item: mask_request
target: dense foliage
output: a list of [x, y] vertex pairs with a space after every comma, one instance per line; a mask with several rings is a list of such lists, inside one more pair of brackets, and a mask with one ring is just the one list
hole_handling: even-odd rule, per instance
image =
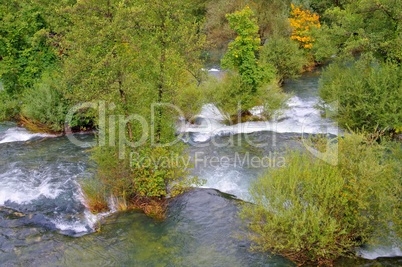
[[402, 22], [401, 14], [402, 10], [402, 2], [393, 0], [360, 0], [356, 1], [345, 1], [341, 7], [338, 6], [327, 9], [324, 14], [324, 18], [327, 22], [328, 28], [322, 31], [322, 35], [327, 35], [331, 41], [328, 45], [337, 49], [339, 54], [362, 53], [372, 52], [378, 58], [383, 60], [388, 59], [400, 62], [402, 58], [402, 38], [400, 34]]
[[337, 102], [339, 113], [336, 118], [342, 126], [354, 129], [363, 129], [370, 131], [387, 129], [393, 131], [398, 131], [401, 126], [401, 111], [400, 107], [401, 97], [401, 49], [402, 5], [400, 1], [390, 1], [386, 0], [376, 1], [344, 1], [341, 5], [329, 7], [323, 15], [326, 25], [316, 32], [317, 41], [312, 51], [320, 59], [331, 56], [336, 58], [335, 62], [326, 69], [323, 74], [320, 89], [321, 96], [328, 105]]
[[[324, 106], [339, 112], [332, 117], [347, 129], [402, 133], [402, 31], [402, 2], [395, 0], [284, 0], [176, 0], [81, 1], [69, 0], [7, 0], [0, 3], [0, 120], [16, 120], [33, 131], [52, 132], [93, 129], [97, 131], [97, 145], [92, 151], [92, 158], [96, 164], [95, 177], [82, 181], [82, 187], [88, 206], [95, 211], [106, 210], [113, 202], [119, 209], [138, 208], [155, 217], [162, 217], [167, 197], [177, 195], [200, 181], [195, 177], [189, 177], [186, 147], [176, 143], [176, 121], [181, 118], [191, 121], [205, 103], [213, 103], [231, 117], [251, 116], [249, 110], [256, 106], [264, 107], [265, 120], [271, 118], [281, 109], [288, 98], [279, 85], [320, 63], [327, 63], [320, 84], [320, 95]], [[400, 167], [401, 150], [399, 144], [381, 140], [380, 144], [358, 134], [339, 139], [339, 165], [332, 166], [304, 154], [288, 153], [288, 167], [270, 171], [253, 185], [252, 192], [256, 205], [244, 207], [242, 214], [250, 223], [251, 237], [257, 249], [281, 254], [299, 263], [331, 264], [337, 257], [352, 254], [354, 248], [372, 240], [378, 228], [382, 226], [384, 234], [400, 233], [401, 172]], [[218, 65], [224, 69], [219, 78], [207, 77], [205, 65]]]
[[[71, 19], [74, 26], [64, 39], [71, 54], [64, 62], [65, 73], [63, 83], [71, 101], [86, 101], [97, 100], [96, 104], [103, 115], [99, 117], [99, 145], [94, 150], [93, 158], [97, 164], [97, 177], [105, 187], [104, 202], [110, 194], [119, 202], [131, 207], [143, 208], [146, 212], [152, 199], [151, 205], [162, 204], [165, 197], [190, 185], [194, 180], [187, 180], [187, 166], [179, 164], [186, 155], [181, 146], [167, 144], [175, 141], [175, 120], [180, 114], [171, 106], [184, 101], [180, 89], [197, 85], [201, 67], [199, 59], [204, 40], [203, 35], [199, 30], [199, 23], [191, 16], [192, 8], [186, 1], [176, 1], [172, 3], [155, 0], [151, 9], [145, 7], [145, 1], [128, 2], [121, 6], [114, 2], [102, 3], [94, 0], [79, 3], [71, 9]], [[168, 156], [172, 159], [167, 162], [158, 162]], [[132, 155], [136, 155], [137, 161], [133, 161]]]
[[[280, 83], [286, 78], [298, 76], [307, 60], [292, 60], [294, 52], [299, 55], [293, 48], [277, 52], [272, 46], [273, 42], [264, 49], [269, 56], [264, 59], [259, 55], [262, 46], [274, 36], [285, 39], [290, 38], [291, 30], [288, 20], [290, 9], [290, 1], [187, 1], [177, 5], [169, 2], [165, 4], [177, 8], [165, 22], [167, 27], [174, 26], [169, 24], [173, 20], [183, 20], [183, 13], [187, 16], [186, 20], [194, 22], [194, 26], [186, 26], [177, 31], [164, 31], [156, 33], [151, 27], [156, 18], [153, 14], [149, 19], [141, 15], [141, 10], [152, 3], [139, 2], [134, 5], [129, 1], [123, 4], [113, 1], [105, 3], [96, 1], [80, 2], [69, 0], [55, 2], [46, 0], [30, 1], [24, 0], [5, 3], [0, 6], [0, 11], [2, 15], [0, 59], [1, 72], [0, 76], [5, 89], [0, 94], [3, 104], [0, 108], [0, 119], [20, 119], [22, 114], [24, 124], [34, 126], [31, 130], [50, 131], [63, 131], [61, 123], [64, 114], [57, 112], [53, 115], [54, 101], [61, 101], [59, 110], [67, 110], [78, 102], [96, 99], [110, 100], [111, 94], [104, 89], [123, 80], [126, 88], [129, 83], [138, 83], [147, 69], [130, 63], [144, 61], [146, 66], [160, 65], [159, 58], [152, 44], [155, 40], [171, 44], [181, 38], [187, 41], [178, 43], [177, 55], [183, 58], [173, 63], [186, 66], [185, 74], [177, 76], [188, 80], [196, 79], [196, 87], [193, 82], [182, 82], [181, 87], [183, 94], [176, 94], [173, 104], [177, 105], [185, 112], [184, 117], [189, 119], [196, 114], [202, 104], [211, 99], [205, 96], [197, 88], [206, 76], [200, 67], [200, 59], [208, 59], [217, 62], [213, 57], [215, 48], [219, 50], [218, 59], [228, 49], [222, 65], [240, 74], [242, 83], [239, 91], [233, 91], [231, 95], [236, 95], [236, 108], [239, 99], [244, 110], [263, 103], [254, 99], [267, 99], [264, 95], [271, 94], [267, 88], [271, 85], [275, 87], [274, 72]], [[82, 110], [75, 117], [71, 128], [84, 129], [98, 122], [89, 122], [95, 117]], [[188, 35], [195, 26], [200, 34], [195, 39]], [[278, 56], [288, 63], [285, 69], [278, 65]], [[52, 100], [40, 93], [36, 100], [36, 91], [44, 92], [46, 87]], [[155, 8], [147, 8], [150, 14], [162, 6], [157, 3]], [[127, 72], [136, 74], [128, 79], [123, 70], [127, 67]], [[87, 3], [97, 7], [94, 9], [84, 10]], [[141, 39], [137, 46], [131, 45], [137, 38]], [[226, 111], [235, 110], [234, 105], [229, 105]], [[148, 73], [155, 73], [158, 68], [150, 68]], [[104, 94], [98, 95], [101, 86]], [[239, 45], [244, 39], [249, 43]], [[162, 64], [168, 66], [174, 62], [167, 62]], [[269, 104], [270, 111], [276, 106]], [[217, 92], [223, 95], [228, 92]], [[212, 99], [216, 103], [221, 100]], [[41, 102], [43, 107], [37, 107]], [[196, 102], [190, 101], [195, 97]], [[53, 80], [49, 79], [49, 72]], [[248, 25], [245, 19], [250, 20]]]
[[311, 35], [311, 28], [320, 28], [319, 18], [318, 14], [312, 13], [308, 10], [305, 10], [292, 4], [291, 16], [289, 19], [290, 24], [292, 28], [292, 32], [291, 39], [297, 41], [301, 47], [307, 49], [312, 49], [314, 40]]
[[227, 44], [235, 38], [235, 34], [231, 29], [228, 20], [226, 19], [226, 15], [241, 10], [247, 5], [253, 10], [259, 30], [258, 31], [262, 45], [273, 34], [284, 36], [288, 35], [290, 29], [288, 23], [290, 1], [276, 0], [264, 1], [266, 0], [256, 0], [252, 1], [236, 0], [232, 1], [224, 0], [218, 0], [216, 1], [206, 1], [206, 22], [205, 27], [208, 41], [212, 45], [208, 50], [208, 54], [212, 62], [218, 63], [222, 55], [227, 49]]
[[[248, 87], [252, 94], [258, 88], [263, 80], [264, 70], [259, 65], [257, 61], [257, 54], [260, 48], [260, 39], [258, 35], [258, 30], [259, 30], [253, 11], [247, 6], [242, 10], [227, 15], [230, 27], [236, 32], [236, 36], [235, 40], [229, 43], [228, 50], [222, 60], [222, 68], [231, 69], [237, 71], [241, 77], [242, 87]], [[250, 95], [250, 93], [244, 93], [244, 95]]]
[[262, 64], [271, 64], [275, 69], [277, 78], [280, 84], [286, 79], [296, 78], [302, 73], [305, 66], [309, 64], [308, 56], [306, 56], [306, 52], [301, 49], [300, 48], [297, 42], [291, 40], [290, 41], [288, 37], [274, 36], [266, 42], [260, 52], [260, 60]]
[[331, 108], [337, 108], [338, 111], [334, 118], [345, 128], [350, 128], [356, 130], [362, 128], [370, 132], [378, 130], [397, 130], [402, 129], [402, 68], [397, 64], [389, 62], [383, 63], [362, 58], [356, 62], [342, 62], [331, 64], [323, 74], [320, 84], [320, 95], [326, 102], [336, 106]]
[[400, 160], [401, 147], [384, 141], [381, 145], [360, 135], [354, 134], [338, 139], [338, 154], [331, 154], [338, 157], [338, 165], [331, 165], [306, 153], [287, 151], [287, 167], [273, 169], [253, 183], [251, 191], [255, 205], [246, 204], [240, 213], [251, 231], [249, 237], [254, 243], [253, 249], [264, 251], [270, 251], [287, 257], [301, 265], [311, 262], [315, 265], [330, 266], [335, 259], [341, 256], [356, 256], [355, 248], [365, 244], [379, 241], [379, 235], [385, 236], [402, 235], [399, 221], [402, 215], [400, 203], [401, 199], [402, 180]]
[[[55, 68], [63, 54], [63, 49], [60, 44], [60, 40], [68, 23], [68, 19], [59, 11], [64, 6], [70, 5], [74, 1], [28, 1], [24, 0], [20, 1], [13, 0], [0, 3], [0, 78], [4, 86], [4, 90], [0, 95], [3, 104], [0, 108], [0, 120], [12, 118], [18, 118], [21, 108], [21, 103], [25, 103], [29, 105], [30, 98], [24, 100], [24, 95], [26, 91], [32, 89], [37, 83], [41, 83], [42, 74], [47, 71]], [[52, 125], [42, 121], [48, 126]]]
[[[248, 5], [243, 9], [227, 15], [230, 27], [236, 32], [236, 38], [228, 46], [228, 50], [222, 59], [222, 67], [234, 72], [229, 74], [226, 78], [230, 84], [225, 84], [222, 92], [226, 94], [223, 107], [229, 107], [224, 111], [228, 111], [231, 115], [248, 110], [255, 106], [264, 104], [265, 96], [270, 92], [266, 88], [268, 82], [272, 81], [274, 69], [271, 64], [262, 64], [258, 61], [260, 48], [260, 38], [258, 34], [259, 29], [257, 23], [254, 13]], [[231, 103], [230, 107], [227, 103]], [[261, 99], [264, 101], [259, 101]]]

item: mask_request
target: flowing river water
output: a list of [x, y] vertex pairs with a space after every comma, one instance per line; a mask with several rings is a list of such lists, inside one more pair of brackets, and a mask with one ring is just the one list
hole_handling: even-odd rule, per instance
[[[156, 222], [140, 212], [117, 212], [95, 216], [89, 212], [83, 204], [82, 195], [78, 181], [90, 177], [93, 172], [93, 166], [89, 160], [89, 147], [73, 145], [68, 138], [31, 133], [11, 123], [0, 124], [0, 266], [294, 266], [282, 257], [249, 252], [249, 241], [240, 238], [244, 227], [236, 214], [242, 202], [251, 200], [248, 190], [251, 181], [257, 178], [266, 168], [279, 167], [287, 160], [281, 156], [285, 147], [303, 150], [302, 138], [304, 133], [321, 133], [338, 134], [338, 129], [333, 122], [322, 117], [314, 107], [318, 101], [317, 93], [318, 73], [312, 73], [286, 84], [286, 90], [295, 94], [289, 102], [289, 107], [276, 122], [256, 122], [225, 127], [220, 121], [222, 114], [211, 105], [204, 106], [196, 125], [188, 125], [182, 128], [182, 140], [189, 144], [189, 152], [194, 164], [193, 173], [206, 181], [203, 186], [182, 195], [170, 202], [166, 221]], [[357, 260], [341, 259], [335, 266], [402, 266], [401, 244], [385, 242], [383, 246], [360, 250], [361, 258]], [[93, 142], [93, 135], [74, 135], [83, 142]]]

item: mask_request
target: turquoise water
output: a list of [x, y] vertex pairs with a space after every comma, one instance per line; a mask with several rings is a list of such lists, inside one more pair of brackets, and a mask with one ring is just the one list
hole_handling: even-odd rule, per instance
[[[189, 153], [194, 158], [197, 154], [206, 157], [228, 158], [227, 164], [209, 165], [197, 164], [192, 173], [206, 180], [206, 184], [169, 202], [167, 218], [164, 222], [156, 222], [140, 212], [119, 212], [102, 216], [94, 216], [84, 206], [78, 181], [89, 177], [93, 174], [88, 148], [75, 146], [67, 138], [33, 134], [11, 123], [0, 125], [0, 266], [281, 266], [294, 266], [282, 257], [250, 252], [248, 241], [242, 238], [244, 226], [236, 215], [244, 200], [250, 200], [248, 189], [250, 182], [271, 166], [251, 166], [237, 162], [245, 157], [275, 157], [279, 159], [285, 146], [301, 150], [299, 123], [305, 121], [313, 132], [332, 123], [319, 117], [312, 104], [318, 101], [316, 95], [317, 75], [310, 75], [287, 83], [286, 89], [295, 93], [296, 101], [278, 127], [268, 131], [259, 129], [249, 133], [226, 133], [200, 140], [200, 133], [189, 132], [186, 141], [190, 144]], [[383, 247], [366, 250], [365, 256], [376, 260], [360, 259], [356, 260], [342, 259], [335, 266], [402, 266], [400, 247], [387, 244]], [[93, 142], [93, 135], [75, 135], [84, 142]]]

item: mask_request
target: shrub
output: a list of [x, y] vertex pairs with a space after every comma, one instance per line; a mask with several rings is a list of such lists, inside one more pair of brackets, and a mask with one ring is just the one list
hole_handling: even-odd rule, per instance
[[80, 184], [84, 195], [85, 201], [87, 208], [96, 213], [102, 212], [108, 210], [108, 206], [107, 197], [105, 189], [105, 186], [96, 179], [91, 178], [93, 179], [86, 179], [81, 181]]
[[250, 189], [255, 205], [245, 205], [241, 212], [241, 217], [248, 222], [250, 232], [248, 236], [253, 242], [253, 250], [268, 251], [282, 255], [301, 265], [308, 263], [312, 263], [316, 265], [331, 265], [334, 260], [341, 256], [355, 256], [355, 248], [377, 240], [377, 235], [390, 235], [396, 233], [401, 234], [400, 228], [401, 208], [400, 202], [401, 182], [401, 168], [398, 156], [401, 152], [401, 146], [391, 153], [386, 149], [387, 143], [379, 144], [360, 135], [353, 134], [338, 139], [339, 153], [337, 166], [330, 165], [306, 153], [287, 151], [287, 165], [283, 168], [271, 169], [254, 183]]
[[240, 107], [240, 111], [246, 111], [256, 106], [264, 106], [264, 116], [268, 119], [272, 117], [283, 108], [286, 108], [286, 101], [291, 97], [280, 88], [275, 80], [270, 80], [272, 81], [257, 88], [255, 93], [251, 95], [251, 94], [244, 93], [245, 87], [242, 85], [240, 76], [233, 73], [226, 73], [221, 80], [211, 77], [207, 82], [202, 85], [202, 89], [205, 95], [206, 102], [213, 103], [226, 114], [233, 115], [237, 115]]
[[199, 113], [201, 109], [203, 104], [205, 103], [205, 99], [204, 92], [200, 86], [190, 85], [188, 86], [183, 88], [177, 96], [177, 104], [182, 112], [183, 112], [184, 118], [188, 120], [190, 119]]
[[[189, 175], [189, 166], [186, 166], [182, 156], [183, 151], [181, 146], [171, 147], [150, 147], [144, 146], [135, 150], [135, 155], [130, 162], [131, 168], [130, 170], [132, 187], [136, 194], [142, 197], [155, 197], [162, 198], [168, 196], [169, 190], [174, 195], [178, 194], [182, 188], [182, 179]], [[187, 186], [191, 186], [190, 182]]]
[[0, 88], [0, 104], [1, 102], [0, 109], [0, 121], [13, 120], [11, 119], [16, 118], [20, 108], [19, 99], [11, 97], [10, 96], [6, 91]]
[[[184, 147], [180, 145], [165, 147], [152, 147], [148, 145], [144, 145], [133, 150], [127, 149], [125, 158], [119, 159], [118, 147], [104, 146], [95, 147], [91, 158], [96, 162], [97, 166], [95, 177], [95, 188], [91, 188], [92, 181], [84, 182], [83, 190], [87, 200], [89, 208], [94, 211], [92, 203], [104, 203], [98, 200], [105, 200], [105, 196], [110, 196], [114, 201], [117, 209], [141, 209], [148, 215], [161, 219], [163, 218], [167, 197], [173, 197], [184, 192], [191, 186], [201, 184], [197, 177], [188, 177], [189, 173], [188, 159], [185, 156]], [[101, 188], [102, 190], [95, 189]]]
[[40, 81], [33, 88], [27, 89], [22, 99], [23, 103], [21, 111], [21, 115], [28, 121], [31, 121], [33, 125], [37, 125], [45, 131], [61, 132], [64, 128], [65, 115], [68, 108], [66, 101], [58, 90], [57, 82], [56, 79], [51, 77], [52, 73], [45, 73]]
[[[226, 77], [224, 88], [219, 91], [220, 96], [218, 97], [222, 103], [227, 103], [225, 108], [230, 115], [234, 115], [248, 110], [255, 106], [260, 105], [257, 100], [264, 94], [265, 85], [273, 81], [274, 77], [274, 67], [270, 64], [260, 64], [258, 60], [258, 54], [261, 47], [261, 41], [259, 35], [259, 28], [254, 13], [248, 5], [241, 10], [226, 15], [231, 28], [236, 32], [237, 36], [233, 41], [229, 43], [227, 52], [223, 57], [221, 63], [222, 67], [230, 71]], [[220, 97], [223, 93], [226, 97]], [[237, 108], [240, 104], [240, 110]]]
[[250, 109], [256, 106], [267, 106], [265, 115], [272, 116], [277, 109], [282, 108], [287, 96], [278, 87], [275, 78], [275, 67], [269, 62], [264, 61], [259, 62], [259, 53], [261, 49], [261, 40], [259, 34], [259, 27], [254, 13], [250, 7], [246, 5], [243, 9], [226, 15], [228, 21], [231, 29], [236, 33], [236, 38], [228, 44], [228, 50], [221, 60], [221, 65], [227, 72], [221, 81], [217, 81], [216, 84], [206, 83], [206, 96], [207, 102], [211, 102], [215, 104], [231, 117], [248, 114]]
[[263, 87], [259, 89], [259, 93], [261, 104], [264, 108], [263, 115], [268, 119], [270, 119], [277, 115], [279, 115], [284, 109], [288, 108], [287, 102], [292, 95], [284, 93], [282, 89], [275, 80], [269, 84], [268, 84]]
[[274, 66], [276, 70], [277, 79], [281, 82], [285, 79], [290, 78], [295, 78], [299, 76], [303, 71], [303, 67], [309, 64], [308, 57], [303, 50], [299, 48], [299, 46], [296, 42], [283, 37], [275, 36], [270, 39], [268, 39], [266, 43], [263, 47], [260, 53], [260, 59], [262, 63], [270, 64]]
[[289, 21], [291, 26], [293, 30], [292, 32], [291, 39], [299, 42], [300, 46], [305, 49], [311, 49], [315, 40], [311, 35], [311, 29], [316, 28], [320, 28], [321, 26], [319, 20], [319, 15], [315, 13], [310, 12], [309, 10], [303, 9], [301, 7], [297, 7], [293, 4], [291, 4], [291, 11]]
[[107, 195], [110, 195], [116, 198], [130, 198], [131, 196], [130, 192], [132, 191], [131, 187], [130, 176], [130, 171], [129, 160], [127, 159], [120, 160], [118, 157], [117, 147], [104, 146], [100, 146], [93, 149], [92, 158], [97, 165], [95, 177], [105, 188]]
[[240, 75], [233, 73], [226, 73], [224, 77], [220, 80], [216, 80], [213, 76], [210, 80], [215, 80], [205, 84], [206, 89], [205, 89], [208, 101], [213, 103], [224, 112], [230, 115], [238, 114], [239, 108], [243, 110], [247, 110], [251, 108], [257, 104], [253, 102], [255, 99], [252, 94], [249, 94], [246, 86], [242, 84]]
[[338, 113], [334, 118], [344, 127], [349, 127], [354, 130], [361, 129], [371, 130], [397, 129], [402, 126], [402, 68], [396, 64], [392, 63], [380, 63], [362, 58], [356, 62], [334, 63], [328, 66], [323, 73], [320, 82], [319, 90], [320, 96], [326, 103], [336, 102], [338, 106]]

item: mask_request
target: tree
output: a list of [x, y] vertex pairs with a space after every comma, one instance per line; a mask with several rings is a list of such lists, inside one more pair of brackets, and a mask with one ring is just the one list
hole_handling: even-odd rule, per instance
[[400, 1], [388, 0], [361, 0], [357, 1], [347, 1], [341, 5], [327, 9], [323, 16], [326, 22], [328, 27], [324, 27], [323, 31], [317, 35], [317, 40], [322, 36], [331, 42], [323, 42], [324, 46], [330, 46], [336, 49], [338, 55], [347, 57], [352, 54], [365, 53], [371, 53], [377, 58], [383, 60], [393, 60], [399, 62], [402, 60], [402, 44], [400, 31], [402, 20], [402, 4]]
[[[30, 1], [8, 1], [10, 2], [0, 4], [0, 77], [6, 93], [11, 99], [16, 98], [20, 98], [25, 89], [31, 87], [40, 78], [43, 71], [54, 63], [57, 57], [50, 43], [50, 29], [49, 24], [44, 17], [44, 7], [36, 3], [30, 3]], [[15, 106], [6, 112], [7, 116], [16, 117], [19, 111], [19, 107]]]
[[253, 97], [257, 95], [257, 91], [270, 77], [267, 70], [260, 65], [258, 61], [258, 53], [261, 47], [258, 32], [259, 29], [253, 12], [247, 5], [243, 10], [226, 15], [231, 28], [236, 32], [237, 36], [233, 42], [229, 43], [228, 50], [222, 59], [222, 67], [233, 71], [239, 75], [240, 81], [238, 90], [234, 94], [242, 98], [238, 100], [242, 110], [248, 110], [254, 106]]
[[260, 61], [263, 63], [270, 64], [274, 66], [276, 70], [276, 77], [281, 85], [285, 79], [298, 77], [303, 71], [303, 68], [309, 64], [308, 59], [305, 52], [300, 48], [298, 43], [289, 39], [288, 37], [273, 36], [267, 41], [261, 50], [260, 55]]
[[35, 80], [40, 77], [41, 71], [52, 63], [55, 59], [55, 55], [47, 43], [49, 36], [48, 25], [43, 15], [43, 9], [38, 5], [30, 4], [26, 1], [10, 1], [12, 2], [0, 5], [1, 19], [2, 22], [0, 28], [1, 37], [0, 42], [0, 67], [1, 71], [0, 73], [3, 84], [7, 91], [11, 93], [16, 93], [21, 92], [24, 88], [32, 86]]
[[311, 13], [309, 10], [305, 10], [292, 4], [291, 7], [292, 8], [291, 12], [291, 16], [289, 19], [290, 24], [293, 30], [292, 32], [291, 39], [298, 41], [301, 47], [305, 49], [312, 49], [314, 40], [311, 35], [311, 28], [320, 28], [319, 16], [315, 13]]
[[351, 2], [350, 0], [310, 0], [309, 3], [310, 3], [310, 7], [319, 14], [321, 15], [325, 13], [326, 10], [335, 7], [342, 7], [347, 4]]
[[369, 131], [385, 130], [392, 132], [400, 128], [400, 101], [400, 64], [402, 60], [402, 41], [401, 37], [402, 15], [402, 5], [401, 1], [383, 0], [360, 0], [358, 1], [345, 1], [340, 5], [327, 9], [323, 16], [327, 24], [316, 33], [317, 41], [312, 49], [315, 56], [322, 59], [336, 56], [335, 62], [328, 67], [323, 74], [320, 86], [320, 95], [327, 105], [336, 100], [339, 104], [337, 119], [343, 127]]
[[221, 57], [227, 50], [228, 43], [236, 37], [230, 26], [228, 21], [226, 18], [226, 14], [231, 14], [238, 10], [242, 10], [247, 4], [253, 11], [259, 28], [259, 34], [262, 46], [272, 35], [287, 36], [290, 30], [288, 20], [289, 8], [291, 1], [289, 0], [284, 1], [282, 0], [252, 0], [237, 0], [233, 1], [221, 0], [215, 1], [207, 1], [206, 8], [206, 21], [205, 30], [207, 35], [207, 39], [211, 45], [209, 46], [207, 51], [210, 57], [209, 60], [218, 65]]
[[[60, 40], [67, 29], [68, 23], [68, 14], [59, 11], [65, 7], [70, 5], [75, 1], [51, 1], [47, 0], [37, 1], [3, 1], [0, 5], [0, 78], [4, 86], [4, 90], [1, 94], [0, 98], [4, 104], [0, 109], [3, 109], [3, 115], [0, 115], [0, 119], [14, 119], [18, 120], [21, 114], [21, 107], [28, 104], [33, 110], [41, 108], [43, 111], [45, 104], [38, 98], [34, 100], [41, 106], [36, 106], [31, 102], [32, 98], [24, 96], [27, 95], [35, 96], [35, 88], [39, 88], [38, 84], [45, 84], [43, 78], [48, 81], [46, 72], [52, 71], [54, 74], [54, 69], [58, 69], [58, 65], [63, 55], [63, 49], [60, 45]], [[59, 127], [48, 121], [45, 128]], [[39, 118], [29, 117], [25, 118], [29, 120], [35, 120]], [[52, 90], [51, 94], [56, 94], [60, 93]], [[45, 112], [51, 112], [50, 108]], [[25, 116], [29, 114], [22, 114]]]
[[254, 17], [254, 13], [247, 5], [243, 10], [235, 12], [226, 16], [232, 29], [236, 32], [237, 36], [234, 41], [229, 44], [227, 53], [224, 56], [222, 60], [222, 67], [225, 68], [237, 71], [240, 75], [245, 85], [250, 85], [253, 92], [260, 85], [262, 78], [262, 71], [259, 67], [257, 61], [257, 54], [260, 48], [260, 39], [258, 33], [259, 28]]
[[[99, 146], [95, 148], [93, 157], [97, 165], [97, 182], [106, 194], [111, 194], [126, 206], [139, 207], [150, 213], [158, 209], [155, 215], [159, 216], [165, 199], [169, 193], [177, 193], [196, 180], [187, 179], [187, 169], [182, 160], [185, 156], [183, 146], [163, 146], [175, 140], [175, 123], [179, 114], [164, 103], [177, 104], [182, 87], [198, 83], [201, 75], [200, 54], [205, 39], [200, 31], [200, 22], [194, 18], [192, 9], [187, 1], [168, 2], [159, 0], [150, 1], [128, 1], [124, 2], [91, 0], [77, 3], [71, 11], [74, 25], [65, 42], [69, 56], [65, 60], [64, 68], [65, 72], [65, 94], [76, 103], [83, 101], [105, 101], [102, 108], [106, 119], [98, 118], [97, 125], [105, 125], [104, 131], [99, 137]], [[167, 156], [172, 157], [178, 161], [166, 161]], [[96, 194], [93, 199], [102, 199]], [[90, 191], [86, 197], [92, 197]]]
[[20, 120], [24, 127], [34, 132], [39, 132], [60, 133], [64, 131], [65, 116], [70, 106], [68, 102], [64, 97], [61, 90], [59, 81], [63, 78], [60, 77], [60, 69], [55, 65], [53, 70], [47, 70], [43, 72], [40, 79], [30, 88], [25, 89], [22, 98], [22, 103], [20, 113]]

